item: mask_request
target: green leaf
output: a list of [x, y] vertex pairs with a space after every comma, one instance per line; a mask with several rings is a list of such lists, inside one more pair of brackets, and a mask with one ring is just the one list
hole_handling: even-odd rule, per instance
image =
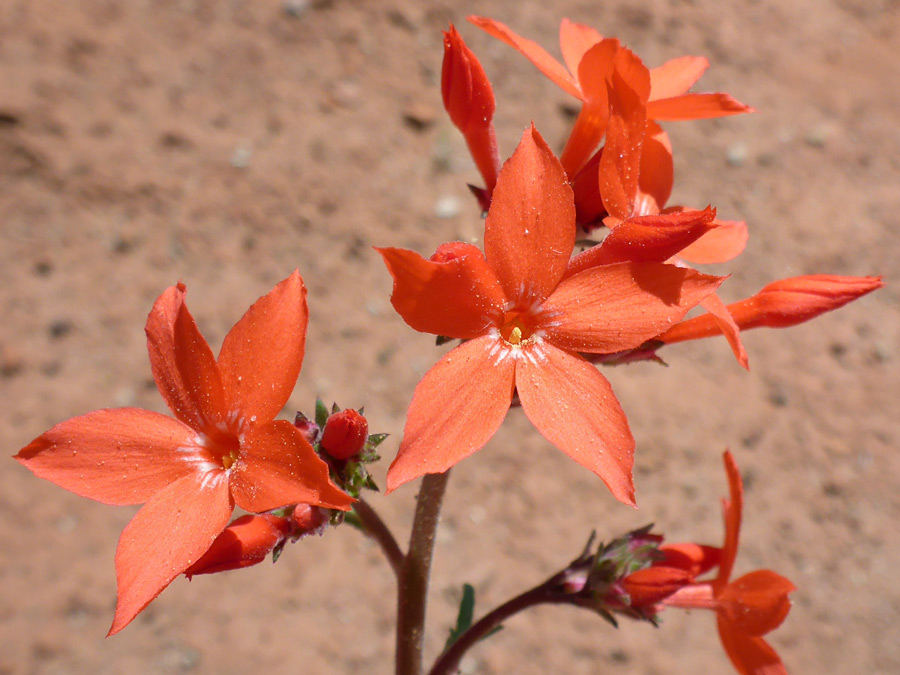
[[445, 650], [449, 648], [463, 633], [471, 627], [474, 615], [475, 595], [474, 587], [467, 583], [463, 585], [463, 591], [458, 614], [457, 622], [455, 628], [450, 628], [450, 634], [445, 646]]

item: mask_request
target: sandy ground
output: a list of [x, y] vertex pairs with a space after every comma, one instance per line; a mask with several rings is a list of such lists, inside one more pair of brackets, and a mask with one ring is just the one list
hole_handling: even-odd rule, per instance
[[[896, 0], [697, 1], [423, 2], [140, 0], [0, 0], [0, 445], [10, 455], [56, 422], [101, 407], [132, 405], [164, 411], [148, 367], [142, 324], [156, 295], [181, 278], [188, 286], [190, 307], [214, 348], [253, 300], [298, 266], [310, 290], [311, 320], [306, 362], [287, 411], [311, 408], [316, 394], [350, 407], [365, 404], [373, 430], [394, 434], [384, 447], [388, 460], [397, 447], [413, 386], [439, 355], [431, 337], [410, 331], [389, 307], [390, 281], [371, 245], [401, 245], [429, 254], [441, 241], [477, 238], [482, 226], [464, 183], [479, 178], [440, 104], [441, 29], [455, 21], [495, 82], [501, 150], [507, 156], [531, 119], [557, 150], [567, 134], [571, 101], [514, 52], [463, 22], [472, 11], [495, 16], [556, 52], [557, 26], [564, 15], [619, 37], [652, 67], [681, 54], [706, 54], [713, 63], [700, 90], [727, 91], [761, 111], [741, 118], [667, 125], [676, 149], [676, 203], [717, 206], [722, 217], [748, 220], [751, 242], [722, 291], [728, 301], [745, 297], [773, 279], [807, 273], [886, 274], [889, 286], [847, 308], [792, 330], [747, 333], [752, 372], [737, 367], [723, 339], [670, 347], [663, 352], [671, 367], [642, 364], [607, 370], [635, 431], [638, 512], [617, 504], [596, 478], [550, 447], [515, 413], [488, 447], [453, 471], [438, 548], [429, 614], [428, 655], [436, 655], [446, 636], [463, 581], [477, 587], [479, 608], [487, 609], [555, 571], [577, 553], [592, 528], [605, 538], [653, 521], [672, 540], [720, 541], [719, 498], [726, 490], [720, 454], [731, 446], [748, 482], [744, 535], [737, 573], [770, 566], [797, 583], [793, 612], [772, 640], [794, 673], [900, 673], [898, 521], [900, 514], [898, 224], [900, 209], [900, 7]], [[107, 507], [64, 492], [11, 461], [0, 463], [0, 673], [384, 673], [392, 671], [394, 583], [377, 549], [346, 527], [289, 548], [277, 565], [175, 583], [123, 633], [105, 641], [115, 599], [113, 556], [118, 535], [136, 509]], [[617, 632], [596, 617], [570, 609], [549, 608], [517, 617], [465, 661], [468, 673], [727, 673], [711, 614], [668, 612], [663, 628], [627, 623]], [[404, 540], [416, 491], [413, 484], [374, 503]]]

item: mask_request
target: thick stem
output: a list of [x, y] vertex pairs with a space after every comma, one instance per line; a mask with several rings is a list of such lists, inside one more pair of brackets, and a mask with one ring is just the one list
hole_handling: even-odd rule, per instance
[[358, 516], [364, 528], [367, 535], [378, 543], [397, 577], [400, 578], [402, 571], [404, 556], [395, 538], [386, 525], [370, 505], [360, 498], [353, 506], [354, 510]]
[[404, 561], [398, 581], [398, 603], [396, 657], [396, 675], [422, 675], [422, 655], [427, 595], [431, 563], [441, 506], [450, 471], [441, 474], [429, 474], [425, 475], [419, 492], [410, 541], [409, 551]]
[[461, 659], [470, 648], [493, 631], [506, 619], [531, 607], [541, 604], [571, 604], [571, 598], [558, 594], [558, 584], [555, 578], [519, 595], [494, 609], [464, 632], [439, 658], [428, 675], [454, 675], [458, 672]]

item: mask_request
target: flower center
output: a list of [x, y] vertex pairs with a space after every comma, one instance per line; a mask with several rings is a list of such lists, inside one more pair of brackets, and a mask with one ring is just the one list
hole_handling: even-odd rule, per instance
[[537, 329], [535, 318], [532, 312], [512, 311], [507, 311], [505, 315], [499, 331], [501, 338], [511, 345], [517, 346], [528, 342], [534, 335]]
[[230, 469], [240, 455], [240, 442], [237, 434], [231, 433], [227, 430], [213, 427], [206, 430], [203, 436], [204, 440], [203, 445], [210, 460], [216, 464], [221, 466], [224, 470]]
[[226, 471], [231, 468], [231, 467], [237, 459], [238, 452], [234, 450], [223, 455], [221, 459], [223, 467]]

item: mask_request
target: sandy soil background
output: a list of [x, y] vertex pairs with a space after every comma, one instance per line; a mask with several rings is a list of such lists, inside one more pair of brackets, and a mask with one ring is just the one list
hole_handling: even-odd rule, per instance
[[[605, 538], [652, 521], [673, 540], [721, 541], [722, 449], [731, 446], [748, 482], [744, 534], [737, 573], [770, 566], [797, 583], [793, 612], [772, 640], [794, 673], [900, 673], [899, 527], [900, 509], [898, 226], [900, 207], [900, 4], [895, 0], [514, 2], [352, 2], [348, 0], [84, 0], [0, 1], [0, 444], [10, 455], [56, 422], [101, 407], [132, 405], [164, 411], [148, 370], [143, 324], [155, 296], [181, 278], [188, 286], [190, 307], [214, 348], [252, 301], [298, 266], [310, 290], [311, 321], [306, 363], [286, 413], [311, 409], [316, 394], [349, 407], [365, 404], [373, 430], [393, 433], [383, 448], [389, 460], [397, 446], [414, 384], [439, 356], [431, 337], [410, 331], [389, 307], [390, 281], [371, 245], [402, 245], [429, 254], [441, 241], [478, 238], [482, 224], [464, 183], [478, 179], [461, 139], [442, 112], [439, 91], [442, 28], [455, 21], [495, 82], [500, 149], [506, 157], [530, 120], [559, 149], [571, 122], [571, 101], [516, 53], [463, 22], [472, 11], [494, 16], [557, 53], [557, 26], [564, 15], [619, 37], [653, 66], [683, 54], [707, 55], [713, 63], [699, 90], [727, 91], [761, 112], [740, 118], [667, 125], [676, 149], [676, 203], [718, 206], [721, 217], [748, 220], [752, 240], [722, 292], [728, 301], [747, 296], [772, 279], [808, 273], [886, 274], [886, 289], [795, 330], [746, 333], [752, 373], [738, 368], [723, 339], [666, 348], [669, 369], [646, 363], [606, 370], [636, 432], [638, 512], [619, 505], [597, 479], [554, 450], [514, 413], [489, 446], [453, 471], [438, 548], [429, 613], [428, 655], [437, 655], [453, 617], [463, 581], [477, 587], [479, 608], [487, 609], [554, 572], [577, 553], [592, 528]], [[117, 537], [136, 509], [107, 507], [63, 492], [10, 460], [0, 464], [0, 673], [384, 673], [392, 671], [394, 583], [377, 549], [347, 527], [289, 548], [277, 565], [177, 582], [122, 633], [105, 641], [116, 597], [113, 558]], [[468, 673], [665, 673], [728, 672], [711, 614], [669, 612], [661, 629], [627, 622], [616, 632], [595, 616], [562, 607], [519, 616], [465, 661]], [[373, 502], [405, 540], [416, 485]]]

